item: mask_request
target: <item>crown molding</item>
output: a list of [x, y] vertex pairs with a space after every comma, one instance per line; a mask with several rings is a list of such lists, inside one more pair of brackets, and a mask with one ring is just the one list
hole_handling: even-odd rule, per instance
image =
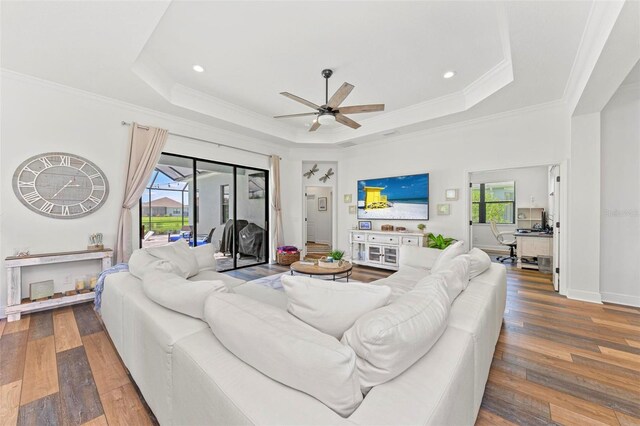
[[[65, 94], [104, 103], [119, 108], [126, 109], [132, 112], [148, 115], [163, 121], [168, 121], [200, 131], [204, 133], [203, 137], [211, 139], [218, 139], [222, 142], [231, 139], [253, 145], [268, 154], [274, 151], [281, 153], [286, 152], [287, 147], [242, 134], [230, 131], [174, 115], [162, 112], [102, 95], [21, 73], [4, 68], [0, 68], [0, 72], [3, 79], [8, 78], [17, 81], [38, 86]], [[125, 121], [129, 119], [128, 117], [121, 117]], [[120, 125], [118, 122], [113, 125]]]
[[624, 0], [620, 1], [593, 1], [587, 21], [569, 77], [566, 84], [563, 96], [567, 103], [570, 113], [573, 114], [583, 92], [602, 52], [608, 38], [624, 5]]
[[[373, 147], [392, 142], [401, 142], [413, 139], [465, 128], [485, 123], [533, 113], [546, 110], [559, 109], [569, 117], [566, 103], [563, 98], [552, 101], [489, 115], [450, 124], [444, 125], [400, 135], [383, 138], [375, 141], [368, 142], [367, 146]], [[355, 144], [343, 147], [345, 149], [353, 147], [357, 147], [362, 144], [355, 143]]]

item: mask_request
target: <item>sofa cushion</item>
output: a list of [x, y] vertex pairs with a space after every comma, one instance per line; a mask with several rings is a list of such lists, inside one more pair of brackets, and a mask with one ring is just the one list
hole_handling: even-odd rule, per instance
[[405, 245], [400, 245], [400, 258], [401, 268], [408, 266], [430, 269], [433, 265], [437, 258], [441, 255], [442, 251], [438, 249]]
[[431, 269], [431, 273], [435, 273], [442, 269], [446, 269], [448, 263], [452, 261], [456, 257], [465, 253], [464, 242], [462, 241], [458, 241], [443, 250], [439, 257], [435, 260]]
[[343, 283], [298, 276], [290, 276], [282, 275], [282, 282], [288, 300], [287, 309], [290, 313], [311, 326], [325, 333], [340, 339], [346, 330], [350, 328], [361, 315], [388, 304], [391, 293], [391, 289], [387, 286], [358, 283]]
[[446, 268], [441, 268], [435, 275], [443, 276], [446, 286], [448, 295], [451, 303], [456, 299], [460, 293], [466, 289], [469, 283], [469, 274], [470, 260], [469, 255], [460, 255], [446, 264]]
[[244, 284], [246, 281], [233, 277], [224, 273], [221, 273], [214, 270], [207, 269], [200, 271], [195, 275], [188, 278], [189, 281], [218, 280], [223, 281], [227, 286], [231, 290], [240, 285]]
[[342, 339], [343, 343], [353, 348], [358, 356], [357, 364], [361, 385], [365, 391], [372, 387], [388, 381], [399, 375], [429, 351], [447, 327], [447, 318], [451, 307], [443, 277], [431, 276], [416, 285], [414, 289], [399, 298], [391, 304], [368, 313], [357, 320], [353, 327], [346, 331]]
[[172, 310], [189, 316], [195, 318], [204, 319], [204, 305], [206, 300], [210, 293], [217, 292], [227, 292], [228, 290], [223, 281], [210, 281], [206, 280], [200, 281], [190, 281], [174, 274], [158, 271], [149, 271], [144, 275], [143, 282], [143, 289], [147, 297], [160, 305]]
[[496, 312], [499, 308], [496, 299], [497, 287], [485, 285], [472, 280], [468, 287], [455, 301], [452, 305], [448, 321], [449, 327], [454, 327], [469, 333], [473, 338], [474, 364], [474, 411], [479, 409], [489, 372], [498, 335], [495, 331], [500, 329], [501, 322], [497, 318]]
[[311, 395], [342, 416], [349, 416], [363, 400], [356, 368], [356, 355], [350, 347], [341, 344], [336, 339], [309, 326], [285, 311], [238, 294], [213, 293], [208, 297], [205, 307], [205, 317], [214, 334], [227, 349], [239, 358], [264, 374], [281, 383]]
[[400, 270], [391, 275], [386, 278], [378, 280], [372, 283], [374, 285], [384, 285], [391, 288], [391, 301], [396, 300], [396, 299], [414, 288], [417, 282], [429, 275], [429, 270], [425, 268], [419, 268], [406, 265], [402, 265]]
[[197, 274], [199, 270], [196, 257], [184, 239], [180, 239], [176, 241], [163, 246], [153, 247], [145, 249], [147, 253], [162, 260], [169, 261], [179, 272], [178, 274], [184, 278], [187, 278]]
[[213, 244], [204, 244], [190, 249], [194, 256], [195, 256], [199, 271], [206, 270], [215, 270], [217, 262], [214, 256], [215, 252]]
[[128, 272], [108, 275], [105, 280], [101, 315], [109, 335], [125, 365], [143, 394], [145, 401], [152, 410], [160, 424], [171, 424], [171, 415], [174, 407], [172, 395], [172, 354], [174, 345], [183, 338], [199, 331], [210, 332], [208, 325], [203, 320], [198, 320], [163, 307], [146, 297], [140, 280]]
[[467, 253], [470, 257], [470, 265], [469, 278], [472, 279], [476, 277], [484, 272], [490, 267], [491, 263], [491, 259], [487, 253], [477, 248], [474, 248]]
[[162, 260], [148, 253], [143, 249], [137, 249], [132, 254], [128, 262], [129, 271], [135, 278], [142, 279], [145, 273], [149, 270], [157, 270], [170, 273], [178, 273], [179, 271], [170, 261]]

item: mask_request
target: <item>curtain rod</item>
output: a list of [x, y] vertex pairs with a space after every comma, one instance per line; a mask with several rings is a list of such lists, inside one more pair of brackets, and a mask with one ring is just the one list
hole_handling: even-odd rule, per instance
[[[242, 151], [263, 156], [270, 157], [270, 155], [255, 151], [228, 145], [199, 138], [194, 137], [186, 135], [174, 133], [172, 132], [168, 132], [169, 135], [180, 137], [202, 142], [213, 144], [219, 147], [224, 147], [228, 148]], [[124, 121], [121, 121], [121, 125], [126, 126], [131, 126], [132, 123]], [[138, 127], [147, 130], [150, 128], [148, 127], [139, 125]], [[281, 157], [278, 158], [282, 159]]]

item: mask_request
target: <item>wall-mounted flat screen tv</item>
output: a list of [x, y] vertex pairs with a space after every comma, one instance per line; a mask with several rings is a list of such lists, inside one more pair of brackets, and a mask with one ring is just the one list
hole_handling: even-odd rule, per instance
[[363, 180], [358, 180], [358, 204], [357, 215], [358, 219], [411, 220], [429, 220], [429, 173]]

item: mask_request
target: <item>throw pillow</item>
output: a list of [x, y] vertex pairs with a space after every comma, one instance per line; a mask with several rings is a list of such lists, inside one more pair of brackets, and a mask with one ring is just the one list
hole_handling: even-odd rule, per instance
[[213, 293], [208, 297], [205, 308], [205, 318], [217, 338], [227, 349], [244, 362], [276, 381], [312, 396], [340, 415], [347, 418], [359, 405], [363, 400], [356, 368], [356, 355], [350, 347], [343, 345], [332, 337], [309, 326], [283, 310], [239, 294], [226, 293]]
[[473, 249], [469, 251], [470, 261], [470, 265], [469, 278], [472, 279], [478, 276], [486, 271], [490, 267], [491, 263], [491, 259], [487, 253], [477, 248], [473, 248]]
[[362, 389], [365, 393], [372, 387], [386, 382], [398, 376], [426, 354], [437, 341], [446, 328], [450, 305], [444, 281], [441, 276], [428, 276], [413, 289], [389, 305], [379, 308], [360, 317], [353, 326], [345, 332], [342, 342], [354, 349], [358, 357], [357, 364]]
[[156, 270], [171, 273], [179, 273], [179, 270], [171, 263], [169, 261], [161, 260], [156, 257], [151, 255], [144, 249], [137, 249], [132, 254], [128, 262], [129, 272], [137, 278], [142, 279], [145, 273], [150, 270]]
[[183, 278], [187, 278], [198, 273], [198, 263], [194, 254], [188, 245], [187, 240], [181, 239], [177, 241], [163, 246], [149, 248], [146, 249], [147, 253], [160, 259], [168, 261], [172, 263]]
[[215, 280], [189, 281], [175, 274], [152, 270], [144, 274], [143, 283], [143, 290], [148, 298], [160, 305], [177, 312], [199, 319], [204, 319], [204, 306], [207, 298], [211, 293], [218, 292], [227, 292], [228, 290], [223, 281]]
[[387, 304], [391, 294], [391, 289], [387, 286], [358, 283], [343, 283], [298, 276], [290, 276], [282, 275], [282, 281], [283, 287], [288, 299], [287, 311], [311, 326], [340, 340], [344, 332], [352, 326], [358, 318], [364, 314]]
[[214, 256], [215, 252], [212, 244], [204, 244], [193, 248], [191, 250], [195, 257], [197, 262], [199, 271], [206, 270], [216, 270], [216, 260]]
[[468, 254], [458, 256], [447, 264], [446, 269], [439, 270], [436, 275], [443, 277], [446, 285], [448, 295], [451, 303], [455, 300], [460, 293], [467, 288], [469, 281], [470, 257]]
[[458, 256], [465, 253], [464, 242], [462, 241], [458, 241], [444, 249], [440, 255], [435, 261], [431, 269], [431, 273], [435, 273], [442, 269], [446, 269], [448, 263]]

